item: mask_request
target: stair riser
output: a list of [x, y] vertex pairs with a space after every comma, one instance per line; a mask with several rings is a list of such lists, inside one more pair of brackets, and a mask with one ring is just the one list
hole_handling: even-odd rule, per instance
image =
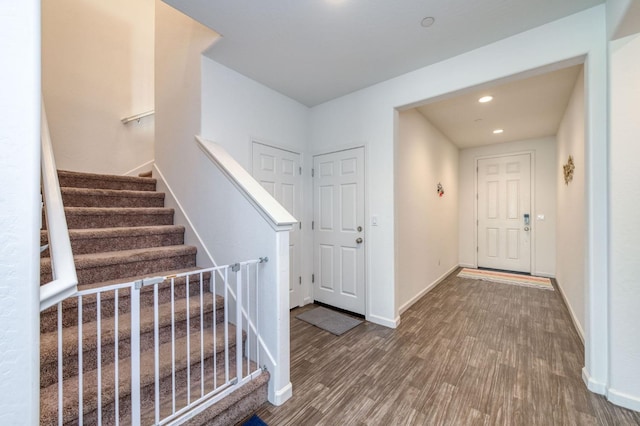
[[[119, 393], [120, 424], [130, 424], [130, 386], [127, 379], [121, 378]], [[115, 424], [114, 395], [113, 389], [103, 389], [103, 402], [101, 411], [103, 424]], [[172, 376], [171, 374], [160, 378], [159, 393], [161, 397], [161, 411], [171, 410], [171, 398], [173, 386]], [[152, 410], [155, 404], [155, 383], [141, 388], [141, 408]], [[187, 380], [187, 367], [177, 365], [175, 375], [176, 391], [183, 389]], [[77, 404], [67, 406], [65, 403], [64, 412], [64, 424], [78, 424], [77, 415]], [[205, 357], [204, 366], [206, 384], [205, 393], [211, 390], [211, 376], [213, 372], [213, 356]], [[98, 425], [96, 407], [87, 408], [83, 416], [83, 425]], [[199, 385], [201, 375], [200, 362], [194, 362], [190, 369], [190, 376], [192, 388]], [[234, 368], [230, 369], [230, 375], [234, 377], [235, 359], [235, 347], [230, 352], [229, 358]], [[155, 420], [145, 418], [140, 424], [152, 424]], [[191, 398], [196, 399], [200, 393], [195, 393]], [[177, 404], [176, 409], [182, 408]], [[215, 367], [220, 370], [220, 365]]]
[[[41, 373], [40, 386], [43, 388], [57, 382], [57, 357], [46, 359], [41, 358]], [[78, 375], [78, 353], [63, 354], [63, 379]], [[97, 348], [92, 344], [92, 348], [83, 350], [83, 371], [87, 372], [97, 368]], [[112, 363], [115, 358], [115, 348], [112, 335], [107, 343], [105, 335], [101, 349], [103, 363]], [[127, 359], [130, 355], [130, 336], [128, 331], [126, 335], [119, 334], [118, 353], [119, 359]], [[142, 351], [153, 349], [155, 340], [153, 330], [140, 333], [140, 346]], [[171, 324], [167, 323], [159, 327], [159, 344], [170, 342], [172, 337]], [[179, 339], [187, 335], [186, 319], [175, 321], [174, 328], [175, 338]], [[203, 314], [204, 319], [203, 328], [206, 333], [212, 333], [213, 314], [210, 309]], [[190, 317], [189, 328], [191, 332], [200, 332], [200, 314]], [[193, 343], [199, 346], [199, 341]]]
[[126, 190], [143, 191], [156, 191], [156, 184], [155, 180], [141, 179], [137, 179], [134, 181], [124, 181], [116, 179], [111, 179], [103, 176], [94, 178], [90, 178], [82, 176], [72, 175], [68, 175], [64, 173], [58, 173], [59, 182], [61, 187], [91, 188], [104, 189]]
[[[89, 238], [77, 239], [71, 238], [72, 251], [74, 255], [89, 254], [119, 250], [126, 250], [166, 246], [179, 245], [184, 244], [184, 232], [180, 230], [174, 232], [143, 235]], [[48, 239], [45, 233], [41, 238], [40, 246], [48, 244]], [[40, 257], [47, 257], [50, 255], [48, 250], [45, 250]]]
[[114, 212], [113, 214], [81, 214], [74, 212], [67, 212], [66, 214], [68, 229], [75, 229], [108, 228], [119, 227], [142, 226], [169, 225], [173, 225], [173, 212], [164, 212], [156, 214], [119, 214]]
[[[62, 319], [63, 327], [77, 326], [77, 298], [70, 298], [63, 302], [63, 312]], [[57, 330], [57, 307], [53, 307], [41, 313], [41, 334]], [[87, 323], [96, 320], [96, 307], [95, 296], [85, 296], [82, 303], [83, 323]], [[113, 317], [115, 304], [113, 292], [104, 293], [101, 299], [101, 311], [103, 320]], [[128, 289], [119, 290], [118, 303], [118, 314], [128, 314], [130, 307], [130, 298]], [[140, 293], [141, 306], [152, 306], [154, 301], [153, 287], [144, 287]], [[171, 298], [170, 285], [160, 285], [158, 289], [158, 304], [170, 302]], [[174, 298], [176, 302], [185, 297], [186, 289], [183, 280], [182, 283], [176, 282], [174, 289]], [[213, 297], [209, 291], [209, 279], [203, 279], [203, 299]], [[190, 296], [200, 295], [199, 280], [198, 284], [192, 283], [190, 287]], [[222, 309], [222, 303], [216, 299], [216, 309]]]
[[134, 207], [164, 207], [164, 194], [160, 193], [150, 192], [154, 196], [116, 196], [96, 194], [84, 194], [68, 193], [62, 192], [63, 201], [64, 207], [123, 207], [127, 208]]
[[[122, 279], [133, 276], [149, 274], [151, 277], [154, 272], [168, 270], [185, 269], [183, 268], [195, 267], [195, 255], [190, 254], [145, 260], [126, 263], [122, 263], [82, 268], [84, 267], [76, 265], [77, 269], [76, 271], [79, 284], [88, 284], [117, 279]], [[43, 264], [40, 277], [41, 283], [46, 283], [52, 280], [50, 268]]]

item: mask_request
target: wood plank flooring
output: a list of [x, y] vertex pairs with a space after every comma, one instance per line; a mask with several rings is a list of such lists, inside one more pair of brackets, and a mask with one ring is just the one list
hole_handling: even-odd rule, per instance
[[457, 271], [402, 315], [400, 327], [394, 330], [367, 322], [338, 337], [299, 320], [294, 316], [314, 305], [292, 310], [291, 315], [291, 376], [294, 396], [279, 408], [266, 403], [257, 413], [269, 426], [287, 425], [640, 425], [640, 413], [623, 409], [588, 391], [581, 378], [583, 347], [558, 292], [457, 278]]

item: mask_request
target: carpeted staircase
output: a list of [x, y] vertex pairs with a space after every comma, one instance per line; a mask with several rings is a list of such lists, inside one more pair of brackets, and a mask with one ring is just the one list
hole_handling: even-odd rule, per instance
[[[164, 207], [164, 194], [156, 191], [156, 180], [149, 177], [127, 177], [59, 171], [59, 178], [76, 266], [80, 291], [152, 276], [166, 276], [196, 270], [196, 247], [184, 245], [184, 227], [173, 224], [173, 210]], [[171, 390], [176, 389], [175, 410], [184, 406], [189, 390], [193, 399], [211, 390], [212, 383], [200, 381], [202, 373], [212, 375], [214, 366], [221, 379], [225, 358], [223, 348], [224, 325], [223, 300], [209, 291], [212, 277], [204, 273], [202, 287], [198, 275], [175, 279], [174, 288], [167, 284], [160, 285], [158, 291], [159, 385], [161, 417], [170, 414], [174, 403]], [[130, 311], [129, 290], [120, 290], [117, 299], [114, 292], [103, 293], [99, 304], [101, 315], [97, 318], [98, 304], [95, 296], [84, 297], [82, 303], [82, 358], [83, 424], [97, 424], [99, 403], [104, 424], [115, 424], [116, 405], [121, 425], [130, 423]], [[57, 341], [58, 307], [53, 307], [41, 312], [41, 425], [58, 424], [58, 345]], [[79, 375], [78, 366], [78, 299], [70, 298], [62, 303], [63, 345], [63, 424], [80, 424], [78, 404]], [[191, 420], [186, 424], [228, 425], [245, 418], [266, 401], [268, 373], [261, 375]], [[142, 424], [153, 424], [155, 411], [154, 358], [154, 292], [150, 286], [140, 289], [141, 309], [141, 402]], [[41, 283], [51, 281], [51, 263], [47, 249], [41, 257]], [[235, 329], [229, 324], [231, 372], [235, 367]], [[210, 330], [216, 326], [216, 343], [212, 333], [206, 333], [201, 349], [201, 329]], [[41, 245], [47, 244], [47, 232], [42, 230]], [[103, 338], [96, 338], [99, 326]], [[187, 389], [187, 375], [191, 382], [191, 389]], [[187, 337], [191, 353], [187, 354]], [[98, 380], [103, 385], [98, 393]], [[171, 313], [172, 300], [174, 307], [173, 319]], [[172, 334], [176, 344], [171, 345]]]

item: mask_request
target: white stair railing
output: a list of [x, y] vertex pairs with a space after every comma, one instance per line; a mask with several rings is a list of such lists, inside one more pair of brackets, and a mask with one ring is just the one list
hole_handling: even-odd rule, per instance
[[[263, 258], [234, 264], [197, 270], [169, 276], [155, 277], [78, 292], [67, 301], [58, 303], [58, 369], [57, 416], [59, 426], [75, 419], [67, 418], [77, 406], [77, 423], [179, 425], [189, 420], [263, 372], [260, 356], [260, 322], [258, 304], [263, 295], [260, 274], [261, 265], [269, 260]], [[63, 315], [76, 315], [74, 310], [64, 312], [75, 304], [77, 308], [77, 327], [64, 329]], [[92, 322], [91, 333], [85, 332], [86, 318]], [[223, 297], [224, 306], [217, 306], [216, 294]], [[70, 362], [70, 355], [78, 352], [76, 361]], [[113, 400], [105, 401], [103, 395], [111, 395]], [[65, 342], [76, 348], [64, 348]], [[161, 307], [160, 292], [165, 300]], [[63, 340], [63, 329], [68, 338]], [[162, 309], [164, 321], [159, 317]], [[129, 405], [130, 410], [120, 408]]]
[[60, 302], [73, 294], [77, 291], [77, 279], [75, 266], [58, 178], [51, 139], [44, 104], [43, 102], [41, 108], [42, 182], [42, 188], [48, 236], [48, 240], [53, 281], [40, 286], [40, 307], [41, 311]]

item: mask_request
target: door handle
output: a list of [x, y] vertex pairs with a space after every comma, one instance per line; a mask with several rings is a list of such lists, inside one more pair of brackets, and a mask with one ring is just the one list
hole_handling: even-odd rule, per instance
[[360, 237], [359, 236], [356, 240], [356, 243], [359, 244], [363, 243], [363, 239]]

